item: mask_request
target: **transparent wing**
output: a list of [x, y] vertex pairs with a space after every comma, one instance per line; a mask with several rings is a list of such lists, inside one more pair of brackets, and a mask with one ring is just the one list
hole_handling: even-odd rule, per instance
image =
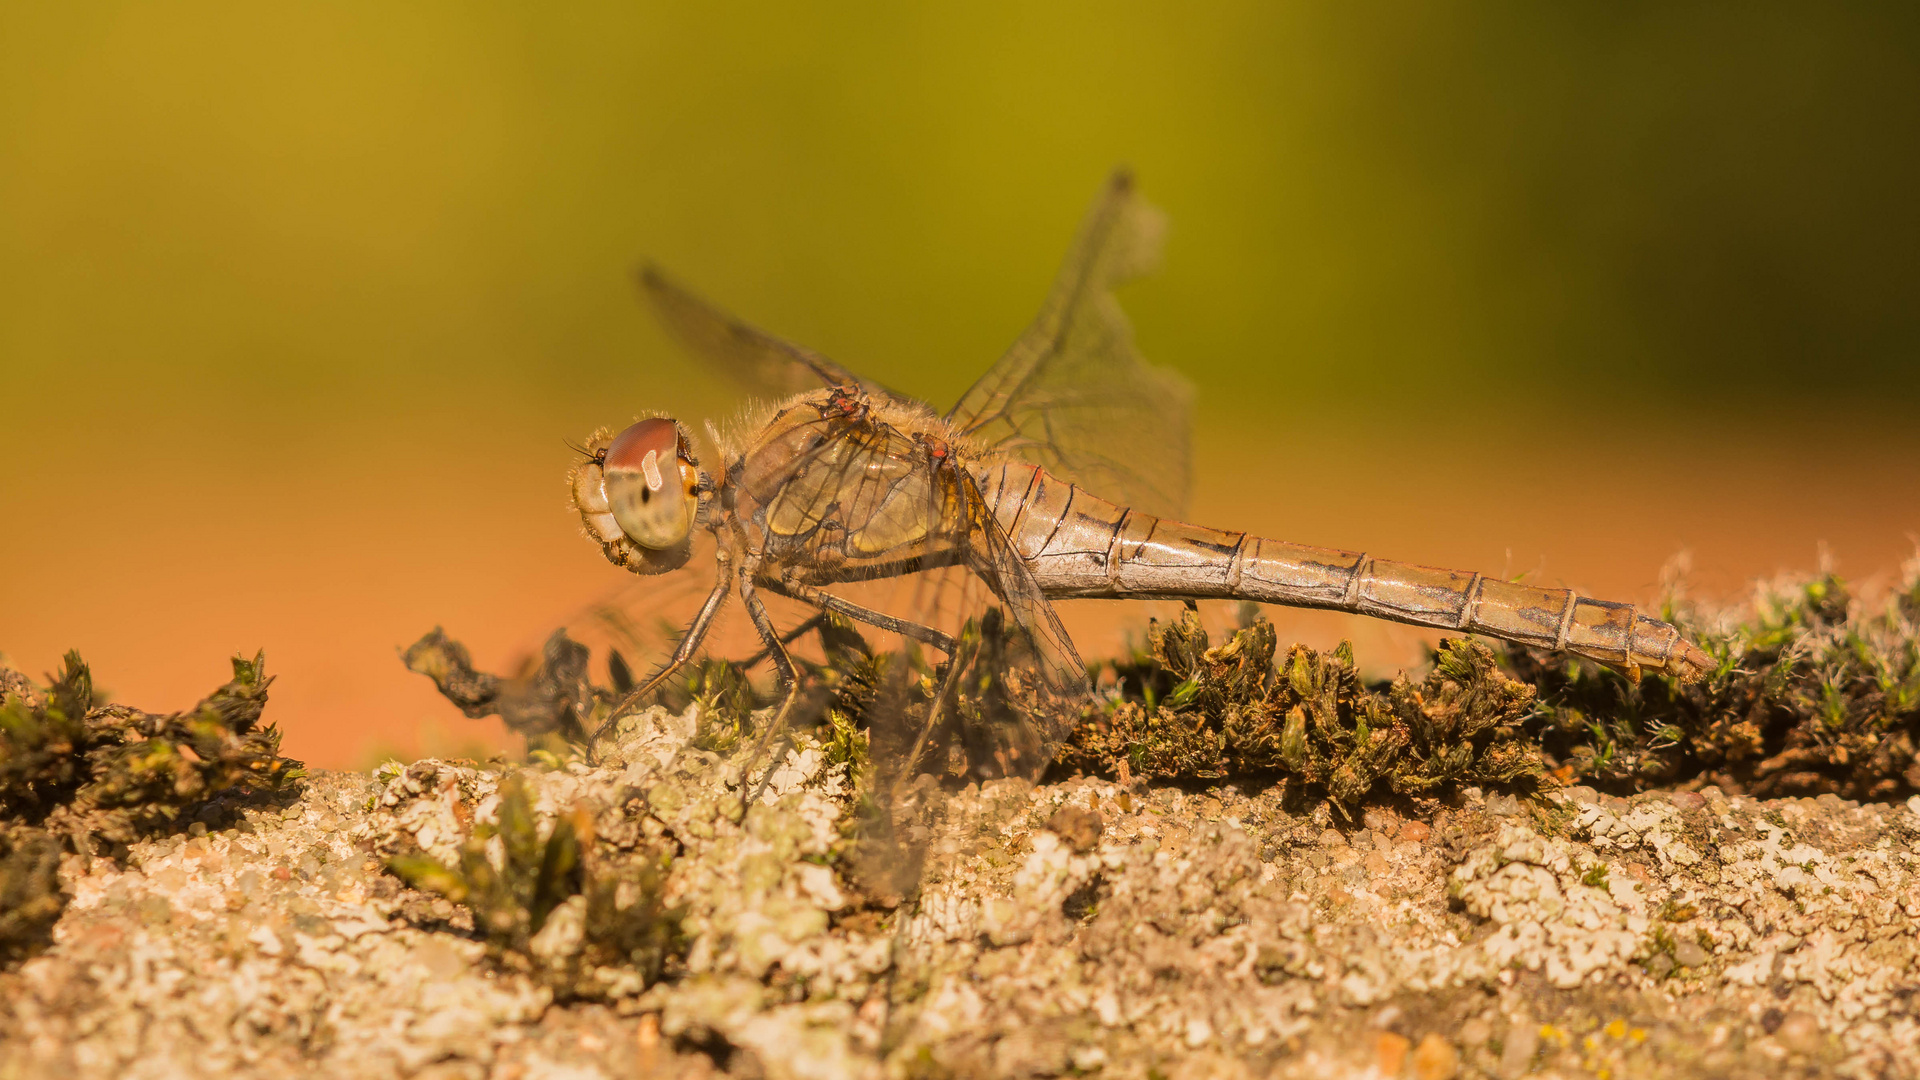
[[936, 465], [920, 442], [886, 425], [855, 423], [836, 417], [808, 418], [800, 404], [791, 423], [782, 415], [769, 424], [769, 434], [744, 463], [736, 478], [738, 512], [767, 531], [770, 557], [789, 564], [807, 584], [828, 586], [956, 564], [966, 566], [987, 585], [1009, 619], [1032, 639], [1031, 647], [1048, 685], [1059, 691], [1084, 690], [1084, 667], [1040, 586], [999, 525], [967, 470], [952, 463]]
[[906, 399], [879, 384], [863, 379], [821, 354], [766, 333], [707, 303], [650, 263], [638, 272], [641, 288], [665, 328], [691, 352], [735, 380], [751, 394], [777, 399], [824, 386], [857, 387], [879, 396]]
[[975, 572], [986, 582], [1005, 606], [1008, 618], [1029, 636], [1047, 686], [1054, 692], [1072, 695], [1086, 692], [1086, 668], [1053, 607], [1030, 570], [990, 513], [976, 523], [971, 540]]
[[[943, 658], [947, 665], [942, 683], [953, 692], [940, 694], [940, 726], [932, 727], [923, 711], [908, 732], [896, 732], [888, 741], [899, 751], [913, 743], [913, 754], [901, 763], [909, 774], [923, 767], [939, 773], [964, 761], [968, 775], [980, 779], [1018, 775], [1036, 781], [1051, 762], [1085, 703], [1085, 671], [1049, 604], [1019, 580], [988, 582], [995, 572], [981, 573], [978, 566], [951, 566], [902, 578], [889, 609], [912, 613], [950, 633], [956, 647]], [[875, 728], [875, 762], [881, 762], [881, 730]], [[1024, 572], [1024, 564], [1008, 564]]]
[[1131, 329], [1112, 292], [1114, 286], [1151, 268], [1165, 227], [1161, 215], [1136, 194], [1130, 173], [1116, 172], [1088, 214], [1040, 314], [1000, 360], [960, 400], [948, 416], [949, 423], [980, 445], [1039, 466], [1097, 494], [1161, 516], [1183, 515], [1190, 483], [1191, 388], [1178, 374], [1146, 364], [1134, 347]]

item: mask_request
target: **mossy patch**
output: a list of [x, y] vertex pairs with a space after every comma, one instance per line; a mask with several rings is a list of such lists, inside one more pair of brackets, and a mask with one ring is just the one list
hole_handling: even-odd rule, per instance
[[583, 809], [553, 819], [544, 837], [530, 797], [518, 773], [509, 773], [501, 782], [494, 822], [478, 822], [461, 846], [457, 862], [450, 866], [420, 852], [391, 858], [387, 867], [408, 884], [467, 906], [496, 959], [538, 975], [562, 998], [589, 998], [601, 995], [609, 983], [596, 972], [612, 967], [638, 976], [643, 986], [658, 979], [666, 965], [685, 949], [680, 930], [681, 912], [665, 905], [662, 893], [670, 858], [663, 849], [613, 854], [596, 845], [592, 815]]
[[1443, 639], [1428, 674], [1418, 682], [1403, 674], [1383, 690], [1366, 687], [1358, 677], [1349, 643], [1326, 654], [1295, 644], [1276, 665], [1276, 634], [1270, 622], [1256, 616], [1215, 647], [1194, 612], [1187, 612], [1174, 624], [1149, 629], [1149, 654], [1116, 666], [1118, 698], [1105, 710], [1090, 713], [1071, 734], [1059, 757], [1059, 767], [1152, 780], [1208, 780], [1249, 775], [1285, 775], [1322, 792], [1345, 813], [1378, 788], [1402, 795], [1424, 795], [1457, 783], [1533, 788], [1544, 780], [1541, 758], [1526, 738], [1525, 723], [1534, 713], [1534, 690], [1504, 675], [1492, 651], [1474, 640]]
[[1759, 585], [1746, 603], [1728, 611], [1670, 602], [1666, 615], [1717, 661], [1716, 669], [1696, 684], [1655, 676], [1634, 684], [1595, 665], [1517, 648], [1506, 649], [1502, 662], [1513, 675], [1537, 687], [1542, 705], [1540, 742], [1565, 775], [1619, 790], [1689, 782], [1762, 796], [1834, 794], [1883, 802], [1920, 788], [1920, 559], [1907, 563], [1896, 586], [1877, 602], [1864, 601], [1833, 573], [1784, 577]]
[[[802, 680], [793, 726], [828, 725], [843, 755], [861, 753], [890, 784], [916, 770], [951, 776], [1039, 775], [1034, 765], [1128, 779], [1201, 782], [1240, 777], [1282, 777], [1329, 798], [1344, 814], [1369, 797], [1441, 795], [1467, 785], [1528, 792], [1572, 781], [1618, 790], [1707, 783], [1759, 795], [1832, 793], [1885, 801], [1920, 788], [1920, 559], [1914, 560], [1883, 603], [1864, 603], [1831, 573], [1763, 584], [1746, 604], [1727, 610], [1669, 603], [1664, 614], [1718, 662], [1706, 678], [1690, 683], [1657, 674], [1634, 681], [1587, 661], [1471, 639], [1442, 639], [1424, 671], [1369, 686], [1358, 677], [1350, 644], [1324, 653], [1296, 644], [1281, 651], [1274, 627], [1252, 610], [1226, 641], [1214, 645], [1194, 612], [1150, 629], [1146, 652], [1099, 666], [1106, 689], [1096, 705], [1066, 710], [1035, 690], [1022, 642], [993, 611], [963, 629], [952, 664], [872, 650], [850, 625], [827, 616], [814, 621], [826, 659], [798, 664]], [[587, 651], [557, 632], [540, 667], [513, 680], [473, 673], [464, 650], [435, 632], [407, 653], [410, 667], [428, 673], [470, 716], [498, 712], [535, 744], [544, 739], [584, 750], [586, 737], [633, 686], [622, 657], [608, 658], [617, 686], [597, 688], [586, 680]], [[752, 730], [754, 712], [773, 701], [748, 679], [749, 663], [703, 658], [662, 688], [656, 699], [673, 710], [700, 703], [703, 747], [726, 753]]]
[[17, 826], [0, 829], [0, 964], [7, 964], [33, 954], [51, 941], [51, 929], [65, 907], [68, 899], [58, 878], [61, 849], [58, 841], [43, 830]]
[[265, 675], [263, 656], [233, 658], [233, 678], [189, 710], [159, 716], [121, 705], [96, 704], [90, 671], [77, 653], [68, 653], [61, 675], [40, 694], [11, 693], [0, 707], [0, 816], [65, 835], [77, 850], [113, 853], [141, 836], [182, 824], [184, 817], [225, 793], [272, 794], [291, 792], [305, 773], [300, 763], [279, 755], [280, 734], [274, 726], [259, 724], [272, 678]]
[[62, 851], [117, 856], [139, 838], [180, 828], [219, 800], [293, 794], [305, 774], [301, 763], [279, 755], [280, 734], [273, 726], [259, 724], [272, 678], [265, 675], [263, 656], [233, 658], [233, 678], [191, 709], [163, 716], [97, 700], [90, 670], [77, 653], [68, 652], [61, 673], [42, 688], [20, 673], [0, 667], [0, 914], [0, 954], [19, 955], [38, 939], [66, 902], [53, 872]]
[[1119, 701], [1082, 723], [1060, 755], [1064, 767], [1166, 780], [1207, 780], [1243, 775], [1284, 775], [1321, 788], [1342, 808], [1371, 791], [1419, 794], [1458, 784], [1534, 786], [1561, 780], [1626, 791], [1661, 785], [1705, 786], [1763, 796], [1833, 794], [1886, 802], [1920, 789], [1920, 559], [1914, 560], [1882, 599], [1865, 601], [1832, 573], [1783, 577], [1760, 585], [1743, 605], [1723, 609], [1669, 602], [1663, 614], [1718, 662], [1706, 678], [1692, 683], [1657, 674], [1635, 681], [1588, 661], [1506, 645], [1443, 639], [1419, 682], [1404, 674], [1383, 688], [1360, 685], [1347, 645], [1323, 655], [1296, 645], [1275, 666], [1271, 629], [1253, 619], [1221, 646], [1211, 648], [1194, 615], [1150, 632], [1150, 653], [1114, 664]]

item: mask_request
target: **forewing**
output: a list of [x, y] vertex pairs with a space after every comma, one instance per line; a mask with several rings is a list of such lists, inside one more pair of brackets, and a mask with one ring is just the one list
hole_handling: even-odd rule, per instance
[[813, 419], [778, 418], [744, 463], [738, 477], [738, 492], [755, 503], [747, 517], [760, 522], [783, 559], [798, 559], [803, 576], [820, 558], [846, 559], [856, 571], [866, 562], [903, 559], [932, 550], [954, 547], [962, 537], [947, 521], [954, 516], [937, 490], [925, 452], [909, 438], [883, 425], [868, 425], [830, 416]]
[[640, 285], [661, 323], [684, 347], [736, 381], [751, 394], [775, 399], [826, 386], [858, 387], [883, 397], [901, 397], [879, 384], [862, 379], [834, 361], [814, 351], [766, 333], [709, 304], [664, 273], [659, 267], [649, 263], [639, 271]]
[[1128, 172], [1114, 174], [1087, 216], [1039, 316], [1006, 353], [964, 396], [948, 415], [948, 422], [979, 445], [1039, 466], [1094, 493], [1164, 517], [1183, 515], [1190, 483], [1191, 388], [1177, 373], [1148, 365], [1136, 351], [1130, 326], [1111, 291], [1117, 284], [1148, 270], [1156, 259], [1164, 225], [1161, 215], [1137, 195]]

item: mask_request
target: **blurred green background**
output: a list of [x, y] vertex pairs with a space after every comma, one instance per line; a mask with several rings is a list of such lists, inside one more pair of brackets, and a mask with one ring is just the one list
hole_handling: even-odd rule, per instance
[[[1845, 570], [1867, 577], [1909, 555], [1920, 523], [1920, 204], [1920, 9], [1909, 5], [917, 5], [385, 4], [9, 4], [0, 15], [0, 374], [8, 408], [0, 470], [0, 649], [37, 674], [74, 645], [134, 704], [180, 708], [221, 678], [223, 654], [266, 646], [290, 750], [326, 765], [499, 732], [461, 720], [400, 670], [391, 651], [437, 621], [500, 663], [622, 577], [581, 540], [564, 504], [565, 440], [660, 406], [693, 418], [731, 408], [726, 390], [672, 350], [635, 301], [631, 269], [647, 255], [751, 320], [944, 406], [991, 361], [1035, 310], [1080, 213], [1111, 166], [1126, 162], [1173, 222], [1163, 270], [1124, 295], [1145, 354], [1197, 383], [1201, 427], [1196, 517], [1418, 561], [1507, 569], [1646, 600], [1667, 557], [1691, 549], [1699, 588], [1731, 594], [1749, 576], [1813, 563], [1821, 540]], [[1384, 656], [1421, 639], [1410, 631], [1306, 620], [1301, 635], [1374, 635]]]

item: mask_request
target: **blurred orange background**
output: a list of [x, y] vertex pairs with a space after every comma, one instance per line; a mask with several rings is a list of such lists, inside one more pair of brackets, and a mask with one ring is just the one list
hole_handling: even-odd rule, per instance
[[[1124, 293], [1145, 354], [1188, 375], [1200, 392], [1196, 520], [1407, 560], [1518, 573], [1620, 599], [1653, 600], [1662, 564], [1690, 551], [1695, 592], [1733, 596], [1753, 576], [1814, 565], [1823, 541], [1843, 574], [1868, 579], [1910, 557], [1920, 524], [1920, 148], [1920, 13], [1900, 5], [1657, 6], [1589, 12], [1491, 4], [1355, 9], [1297, 5], [852, 5], [789, 13], [742, 5], [183, 4], [10, 5], [0, 16], [0, 376], [8, 407], [0, 469], [0, 650], [35, 676], [78, 647], [117, 699], [158, 711], [186, 706], [225, 677], [227, 655], [265, 647], [288, 752], [322, 766], [510, 743], [496, 725], [465, 720], [399, 665], [395, 650], [438, 623], [500, 669], [626, 578], [581, 537], [563, 492], [568, 440], [660, 407], [692, 420], [731, 411], [730, 392], [669, 346], [632, 295], [631, 269], [648, 255], [746, 317], [944, 406], [996, 357], [1036, 308], [1081, 211], [1110, 167], [1125, 161], [1173, 222], [1163, 270]], [[1376, 671], [1417, 659], [1419, 631], [1340, 616], [1278, 614], [1284, 631], [1321, 645], [1349, 635]], [[1138, 609], [1069, 611], [1088, 656], [1107, 653]]]

